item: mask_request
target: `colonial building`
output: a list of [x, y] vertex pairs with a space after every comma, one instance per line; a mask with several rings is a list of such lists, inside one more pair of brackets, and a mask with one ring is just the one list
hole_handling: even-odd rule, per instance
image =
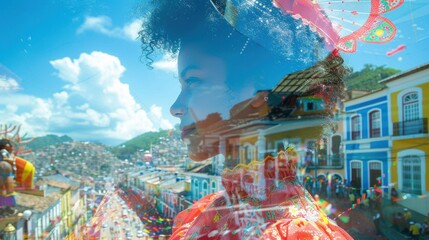
[[219, 176], [215, 176], [206, 174], [198, 173], [191, 173], [193, 174], [189, 174], [191, 178], [191, 191], [192, 201], [196, 201], [205, 196], [209, 194], [217, 192], [224, 189], [223, 188], [221, 182], [221, 177]]
[[359, 191], [365, 190], [375, 186], [384, 186], [384, 190], [387, 191], [390, 180], [389, 168], [390, 162], [390, 141], [389, 118], [387, 90], [385, 89], [346, 101], [344, 106], [346, 114], [345, 117], [345, 124], [344, 135], [346, 140], [345, 144], [346, 154], [346, 167], [347, 175], [352, 186]]
[[426, 215], [429, 211], [429, 205], [426, 198], [416, 197], [426, 195], [429, 193], [429, 178], [427, 174], [429, 167], [429, 135], [428, 128], [429, 106], [429, 64], [427, 64], [388, 78], [383, 81], [387, 86], [387, 93], [389, 104], [390, 119], [387, 122], [389, 130], [392, 134], [391, 143], [391, 149], [389, 169], [391, 173], [390, 182], [396, 186], [402, 196], [401, 204], [409, 208]]

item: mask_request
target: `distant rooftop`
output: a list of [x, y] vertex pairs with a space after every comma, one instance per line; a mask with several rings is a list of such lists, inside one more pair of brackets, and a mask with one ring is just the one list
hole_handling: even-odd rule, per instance
[[405, 72], [402, 72], [391, 76], [387, 78], [380, 81], [378, 82], [380, 83], [384, 83], [389, 82], [394, 80], [399, 79], [412, 74], [428, 69], [429, 69], [429, 63], [423, 65], [421, 65], [414, 68]]

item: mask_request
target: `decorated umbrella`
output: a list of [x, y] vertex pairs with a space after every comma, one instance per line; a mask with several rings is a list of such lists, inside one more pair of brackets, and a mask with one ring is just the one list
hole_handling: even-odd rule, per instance
[[[394, 10], [403, 4], [404, 0], [371, 0], [367, 1], [345, 0], [340, 1], [332, 0], [210, 0], [215, 7], [233, 27], [250, 39], [269, 49], [273, 49], [289, 57], [297, 56], [288, 43], [292, 43], [291, 25], [295, 24], [295, 34], [302, 34], [302, 40], [315, 41], [304, 29], [303, 25], [309, 26], [310, 30], [316, 33], [324, 39], [326, 50], [339, 49], [344, 52], [352, 53], [356, 51], [357, 41], [372, 43], [386, 43], [393, 39], [396, 33], [396, 28], [390, 20], [383, 16], [384, 13]], [[290, 19], [301, 19], [298, 25]], [[309, 61], [317, 60], [307, 55]], [[302, 56], [305, 50], [300, 48]]]

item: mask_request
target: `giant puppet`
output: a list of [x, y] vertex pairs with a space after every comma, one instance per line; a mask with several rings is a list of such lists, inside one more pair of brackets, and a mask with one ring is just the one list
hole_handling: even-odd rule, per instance
[[[34, 179], [35, 167], [30, 162], [23, 158], [16, 155], [25, 154], [24, 148], [22, 145], [27, 143], [31, 140], [22, 140], [20, 133], [20, 126], [14, 125], [0, 125], [0, 207], [12, 207], [16, 205], [15, 198], [16, 190], [28, 190], [33, 188], [34, 184], [33, 179]], [[16, 150], [14, 146], [20, 146]]]

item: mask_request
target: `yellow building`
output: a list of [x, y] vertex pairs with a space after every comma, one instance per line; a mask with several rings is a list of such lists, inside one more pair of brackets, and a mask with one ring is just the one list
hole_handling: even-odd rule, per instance
[[248, 132], [244, 135], [242, 135], [237, 145], [239, 160], [240, 163], [247, 163], [254, 159], [263, 160], [265, 154], [270, 154], [276, 156], [279, 151], [284, 149], [289, 146], [293, 146], [299, 155], [299, 160], [298, 164], [301, 170], [298, 174], [302, 177], [308, 176], [313, 177], [317, 176], [322, 178], [326, 178], [328, 174], [341, 180], [344, 180], [344, 163], [340, 129], [334, 133], [330, 127], [328, 131], [326, 124], [326, 119], [300, 119], [284, 121], [277, 125], [271, 126], [265, 126], [252, 132]]
[[[337, 110], [336, 105], [330, 102], [333, 89], [329, 84], [325, 85], [327, 78], [331, 81], [332, 76], [327, 75], [316, 66], [311, 68], [285, 76], [272, 90], [258, 92], [254, 98], [242, 102], [234, 106], [231, 111], [231, 127], [219, 133], [219, 150], [221, 154], [218, 161], [226, 167], [233, 167], [240, 163], [246, 164], [254, 160], [262, 161], [267, 154], [275, 156], [279, 152], [292, 144], [299, 155], [299, 165], [301, 169], [299, 175], [302, 179], [306, 176], [313, 178], [327, 178], [344, 180], [344, 152], [342, 140], [342, 119], [330, 119], [331, 114]], [[338, 67], [342, 60], [336, 59], [341, 61], [325, 62], [333, 67]], [[223, 155], [226, 159], [221, 159]]]
[[402, 197], [401, 204], [409, 208], [426, 215], [429, 211], [429, 199], [427, 195], [429, 191], [429, 178], [427, 174], [429, 167], [429, 157], [428, 159], [429, 147], [428, 120], [429, 116], [429, 64], [428, 64], [391, 77], [383, 81], [388, 87], [390, 122], [389, 128], [392, 136], [391, 141], [391, 159], [389, 167], [391, 179], [390, 180], [400, 192]]
[[61, 193], [62, 195], [60, 200], [61, 204], [61, 212], [62, 223], [61, 234], [64, 239], [72, 239], [74, 232], [79, 230], [80, 224], [79, 220], [84, 214], [86, 206], [82, 200], [79, 189], [79, 183], [78, 183], [60, 175], [53, 175], [51, 176], [47, 176], [43, 178], [44, 183], [53, 190], [48, 191], [56, 191]]

